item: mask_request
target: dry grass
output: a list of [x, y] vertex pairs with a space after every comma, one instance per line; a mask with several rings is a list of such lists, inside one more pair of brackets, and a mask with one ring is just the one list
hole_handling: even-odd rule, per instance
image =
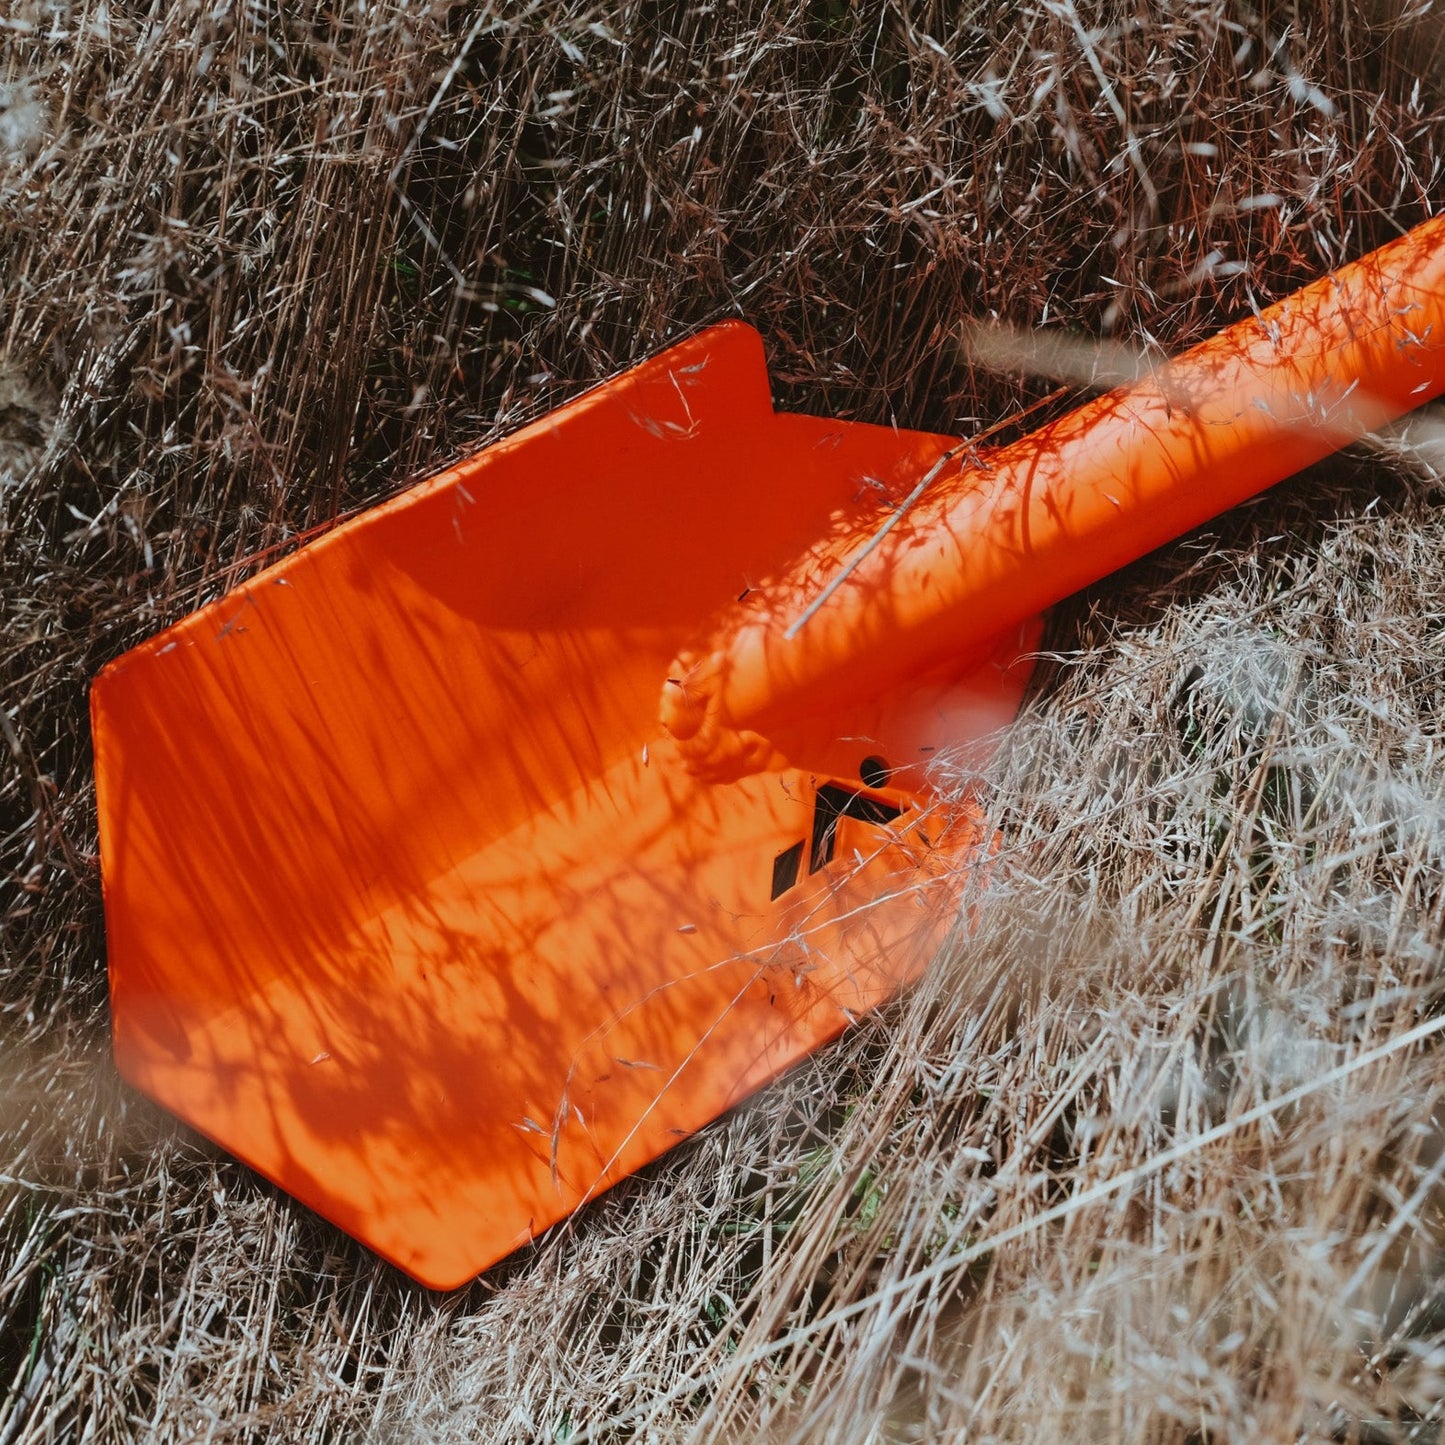
[[1029, 1], [1013, 7], [742, 3], [726, 6], [270, 4], [263, 0], [14, 0], [0, 15], [0, 1445], [57, 1440], [1198, 1440], [1437, 1439], [1445, 1381], [1441, 1007], [1445, 547], [1434, 472], [1417, 451], [1322, 469], [1115, 578], [1055, 619], [1047, 677], [983, 788], [1006, 840], [953, 949], [915, 993], [679, 1152], [462, 1293], [428, 1296], [119, 1086], [110, 1071], [85, 687], [99, 664], [307, 534], [707, 318], [743, 313], [766, 333], [783, 405], [963, 433], [1015, 414], [1049, 383], [973, 368], [954, 344], [965, 317], [1173, 348], [1426, 214], [1445, 155], [1439, 33], [1423, 4]]

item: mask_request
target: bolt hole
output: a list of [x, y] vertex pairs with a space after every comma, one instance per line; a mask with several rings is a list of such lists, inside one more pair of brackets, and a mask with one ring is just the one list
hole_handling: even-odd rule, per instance
[[870, 755], [862, 760], [859, 766], [859, 775], [862, 782], [870, 788], [885, 788], [888, 784], [891, 771], [885, 759], [875, 755]]

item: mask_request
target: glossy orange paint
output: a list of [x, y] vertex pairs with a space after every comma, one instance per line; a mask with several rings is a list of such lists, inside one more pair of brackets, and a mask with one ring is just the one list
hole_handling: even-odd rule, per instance
[[758, 335], [731, 324], [696, 337], [315, 542], [106, 667], [92, 693], [115, 1051], [127, 1079], [425, 1284], [462, 1283], [728, 1108], [915, 975], [945, 925], [974, 827], [968, 813], [901, 790], [865, 758], [900, 766], [994, 729], [1012, 715], [1028, 674], [1029, 626], [1012, 629], [986, 661], [818, 717], [793, 766], [728, 784], [693, 778], [657, 720], [657, 692], [671, 655], [715, 614], [830, 529], [866, 525], [951, 443], [945, 438], [773, 413]]
[[[947, 924], [980, 829], [965, 805], [948, 808], [927, 789], [926, 764], [941, 750], [986, 742], [1019, 705], [1042, 606], [1445, 388], [1445, 245], [1437, 222], [1182, 358], [1158, 378], [1096, 402], [1018, 445], [973, 458], [949, 438], [774, 413], [758, 336], [738, 323], [706, 331], [322, 538], [112, 663], [94, 683], [92, 707], [116, 1060], [131, 1082], [427, 1285], [458, 1285], [716, 1116], [917, 975]], [[801, 629], [801, 612], [841, 570], [849, 577]], [[919, 503], [900, 516], [902, 499], [936, 471]]]
[[[689, 676], [689, 688], [664, 684], [660, 712], [693, 770], [708, 776], [737, 776], [784, 751], [795, 725], [865, 688], [886, 694], [1164, 543], [1445, 391], [1445, 218], [1437, 218], [1191, 349], [1136, 384], [1101, 397], [1011, 445], [958, 460], [878, 544], [869, 533], [822, 535], [786, 575], [727, 610], [673, 662], [668, 677]], [[795, 625], [823, 586], [843, 573], [847, 579], [804, 626]]]

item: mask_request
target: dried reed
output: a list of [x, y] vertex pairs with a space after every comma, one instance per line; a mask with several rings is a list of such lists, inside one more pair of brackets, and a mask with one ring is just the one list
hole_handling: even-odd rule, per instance
[[1147, 355], [1173, 349], [1425, 215], [1445, 157], [1439, 28], [1416, 0], [1252, 6], [1240, 0], [1026, 0], [1012, 7], [743, 1], [725, 6], [182, 0], [12, 0], [0, 15], [0, 1416], [0, 1445], [59, 1440], [1378, 1440], [1438, 1438], [1442, 1392], [1441, 877], [1445, 543], [1429, 452], [1396, 437], [1397, 457], [1325, 467], [1101, 586], [1054, 619], [1049, 673], [990, 773], [956, 779], [986, 796], [1005, 844], [952, 949], [910, 997], [467, 1291], [425, 1294], [119, 1086], [110, 1071], [85, 685], [102, 662], [305, 536], [702, 321], [742, 313], [765, 331], [784, 406], [966, 434], [1017, 414], [1051, 384], [959, 353], [965, 320], [1117, 338]]

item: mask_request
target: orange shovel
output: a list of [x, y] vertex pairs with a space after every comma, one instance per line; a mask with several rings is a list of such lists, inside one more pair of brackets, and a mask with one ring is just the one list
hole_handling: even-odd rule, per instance
[[946, 927], [979, 823], [929, 790], [929, 761], [938, 751], [985, 741], [1016, 711], [1041, 609], [1445, 389], [1445, 221], [1435, 221], [1021, 441], [983, 454], [944, 437], [773, 412], [759, 336], [737, 322], [707, 330], [335, 530], [107, 666], [91, 693], [114, 1032], [118, 1067], [136, 1086], [428, 1286], [460, 1284], [703, 1125], [916, 976]]

